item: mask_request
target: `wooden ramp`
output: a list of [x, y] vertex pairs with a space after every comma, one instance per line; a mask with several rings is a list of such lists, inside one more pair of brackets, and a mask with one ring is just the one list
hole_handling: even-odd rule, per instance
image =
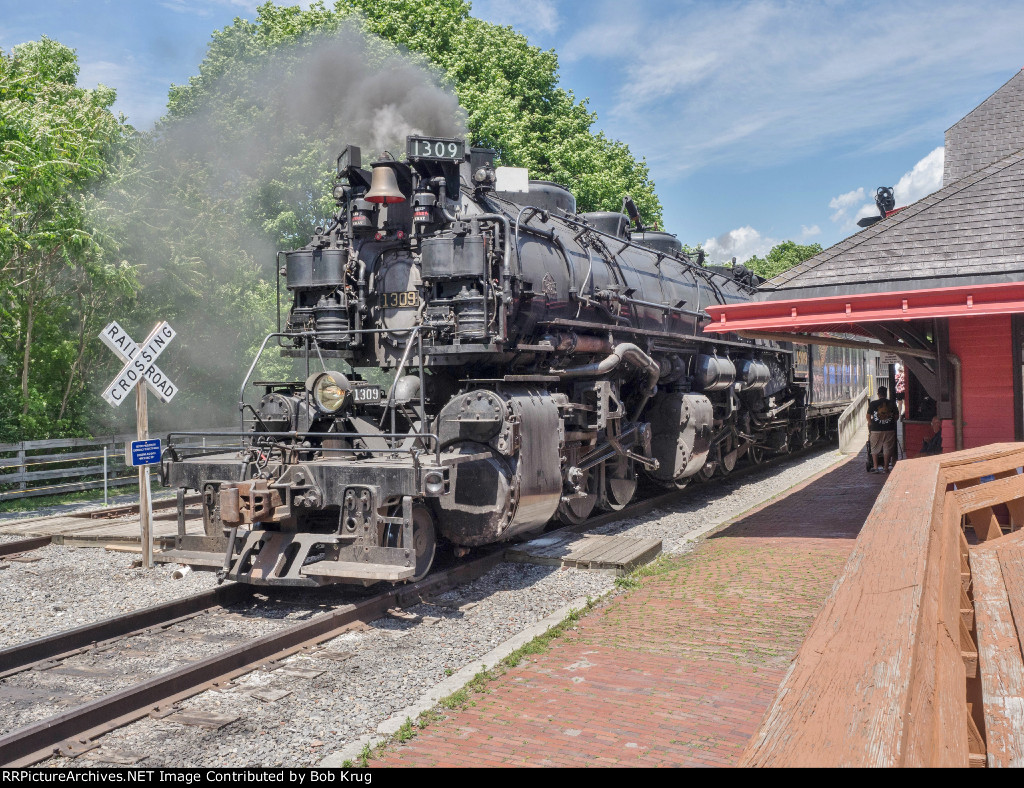
[[641, 539], [619, 536], [582, 535], [573, 533], [553, 533], [510, 548], [506, 552], [506, 561], [543, 565], [572, 567], [620, 576], [626, 574], [636, 567], [650, 562], [662, 552], [662, 543], [661, 539]]
[[[32, 519], [0, 524], [0, 533], [17, 535], [25, 537], [42, 536], [50, 537], [55, 544], [98, 547], [113, 543], [141, 543], [141, 528], [138, 514], [128, 514], [111, 518], [95, 518], [89, 511], [76, 514]], [[153, 511], [153, 541], [158, 544], [173, 544], [177, 529], [177, 511], [173, 508], [164, 508]], [[186, 529], [188, 533], [203, 534], [201, 510], [197, 505], [186, 508]]]

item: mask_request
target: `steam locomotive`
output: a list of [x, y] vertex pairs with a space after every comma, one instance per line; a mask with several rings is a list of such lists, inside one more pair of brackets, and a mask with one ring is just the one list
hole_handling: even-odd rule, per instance
[[[703, 335], [707, 305], [749, 301], [757, 281], [742, 266], [720, 270], [689, 258], [673, 235], [645, 227], [632, 200], [624, 199], [622, 212], [577, 213], [574, 195], [555, 183], [531, 180], [523, 169], [495, 166], [494, 151], [465, 147], [463, 140], [409, 136], [405, 161], [386, 156], [364, 169], [359, 148], [350, 145], [337, 160], [336, 213], [304, 248], [279, 254], [279, 275], [292, 299], [286, 318], [265, 340], [241, 387], [239, 433], [204, 433], [205, 448], [195, 446], [197, 433], [171, 433], [162, 463], [163, 484], [178, 490], [179, 527], [176, 543], [161, 559], [218, 571], [220, 578], [267, 586], [414, 581], [428, 574], [440, 543], [460, 552], [542, 530], [552, 518], [579, 524], [596, 509], [618, 511], [634, 497], [640, 476], [671, 490], [733, 470], [740, 460], [757, 463], [834, 433], [838, 416], [863, 382], [863, 358], [854, 361], [823, 401], [813, 401], [815, 365], [822, 380], [827, 359], [812, 352], [798, 365], [793, 347], [765, 341]], [[300, 380], [250, 382], [260, 356], [272, 347], [305, 371]], [[185, 491], [201, 492], [204, 535], [185, 533]]]

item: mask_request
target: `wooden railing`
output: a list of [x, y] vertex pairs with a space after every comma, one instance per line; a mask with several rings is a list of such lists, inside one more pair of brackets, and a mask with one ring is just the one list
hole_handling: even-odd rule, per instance
[[111, 487], [137, 482], [137, 474], [126, 468], [124, 461], [124, 442], [135, 437], [113, 435], [105, 439], [62, 439], [31, 441], [0, 445], [0, 500], [38, 496], [82, 490], [103, 488], [104, 484], [104, 449], [106, 449], [106, 484]]
[[866, 418], [869, 402], [869, 393], [866, 387], [850, 404], [838, 418], [839, 450], [844, 453], [856, 453], [863, 447], [867, 437]]
[[[998, 745], [1012, 754], [1001, 760], [985, 747], [981, 672], [999, 670], [984, 650], [980, 672], [975, 619], [987, 612], [975, 607], [968, 543], [963, 526], [970, 525], [980, 543], [1003, 537], [996, 508], [1006, 504], [1010, 530], [1024, 526], [1024, 444], [997, 445], [898, 463], [877, 499], [843, 571], [821, 613], [812, 626], [759, 729], [742, 755], [741, 766], [978, 766], [987, 763], [1019, 763], [1024, 754], [1023, 732], [1006, 734], [1014, 741]], [[1019, 642], [1012, 644], [1019, 662]]]

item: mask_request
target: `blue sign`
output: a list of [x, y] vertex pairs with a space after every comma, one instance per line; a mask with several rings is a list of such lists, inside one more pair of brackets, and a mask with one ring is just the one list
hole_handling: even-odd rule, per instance
[[126, 444], [125, 460], [127, 465], [134, 466], [141, 466], [159, 464], [161, 455], [161, 442], [158, 438], [149, 440], [135, 441]]

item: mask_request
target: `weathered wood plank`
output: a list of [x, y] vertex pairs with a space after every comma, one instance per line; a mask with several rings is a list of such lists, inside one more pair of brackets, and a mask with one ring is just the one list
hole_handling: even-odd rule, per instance
[[998, 539], [985, 542], [970, 547], [971, 554], [977, 551], [984, 551], [989, 550], [996, 551], [1000, 551], [1011, 546], [1024, 547], [1024, 530], [1019, 530], [1009, 534], [1004, 535]]
[[[98, 489], [103, 487], [103, 480], [92, 482], [83, 482], [53, 485], [39, 488], [23, 490], [0, 492], [0, 500], [8, 500], [32, 497], [36, 497], [64, 492], [76, 491], [92, 489]], [[108, 479], [107, 486], [121, 486], [137, 483], [137, 476]]]
[[960, 635], [962, 625], [959, 612], [960, 592], [962, 588], [960, 526], [961, 514], [954, 500], [945, 494], [945, 485], [936, 479], [930, 501], [922, 501], [922, 505], [930, 504], [929, 533], [918, 624], [913, 636], [911, 674], [906, 703], [906, 728], [900, 765], [914, 767], [966, 767], [970, 761], [969, 721], [965, 694], [967, 671]]
[[1019, 641], [1024, 631], [1024, 562], [1024, 549], [1016, 545], [1007, 545], [1003, 548], [995, 551], [1000, 566], [1002, 578]]
[[987, 482], [970, 487], [956, 490], [953, 494], [956, 498], [962, 512], [967, 513], [990, 507], [1003, 502], [1024, 498], [1024, 474], [1015, 474], [1008, 477]]
[[1019, 446], [1014, 450], [1001, 453], [994, 457], [988, 457], [982, 460], [966, 461], [955, 460], [948, 463], [942, 462], [943, 471], [947, 484], [959, 484], [969, 481], [975, 481], [985, 476], [994, 475], [1024, 467], [1024, 455]]
[[999, 522], [992, 508], [988, 507], [970, 513], [966, 515], [967, 521], [973, 528], [979, 542], [984, 542], [999, 538], [1003, 535]]
[[970, 559], [975, 586], [976, 621], [979, 656], [979, 668], [983, 690], [987, 761], [990, 767], [1024, 767], [1024, 666], [1017, 629], [1014, 623], [997, 553], [993, 550], [972, 550]]
[[1010, 515], [1010, 519], [1011, 531], [1016, 531], [1024, 527], [1024, 499], [1007, 501], [1006, 505]]
[[[567, 558], [579, 562], [589, 561], [605, 552], [614, 542], [614, 537], [596, 536], [584, 536], [581, 540], [574, 545]], [[611, 538], [612, 542], [608, 542]]]

